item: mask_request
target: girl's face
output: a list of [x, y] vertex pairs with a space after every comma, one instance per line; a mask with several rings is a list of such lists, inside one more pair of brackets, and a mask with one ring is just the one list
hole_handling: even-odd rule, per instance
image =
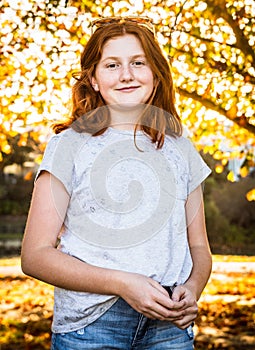
[[95, 90], [100, 92], [106, 104], [111, 105], [117, 105], [121, 107], [131, 107], [146, 103], [152, 93], [154, 85], [154, 80], [153, 73], [145, 56], [143, 49], [139, 40], [135, 35], [127, 34], [126, 35], [114, 38], [107, 41], [103, 48], [102, 56], [96, 68], [95, 75], [92, 79], [91, 83]]

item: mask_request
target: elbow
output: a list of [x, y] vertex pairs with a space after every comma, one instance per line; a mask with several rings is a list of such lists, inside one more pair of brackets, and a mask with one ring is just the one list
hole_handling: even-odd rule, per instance
[[27, 258], [28, 257], [24, 256], [25, 255], [21, 256], [21, 268], [22, 272], [26, 275], [34, 278], [38, 278], [38, 271], [36, 262], [31, 258]]
[[[40, 280], [44, 278], [45, 273], [48, 273], [49, 259], [50, 261], [49, 253], [49, 247], [40, 247], [31, 245], [27, 242], [24, 243], [21, 249], [21, 269], [24, 274]], [[50, 247], [51, 250], [53, 248], [51, 247]]]
[[21, 269], [24, 274], [31, 276], [31, 271], [30, 267], [31, 265], [31, 261], [30, 263], [28, 258], [27, 260], [26, 254], [23, 253], [25, 252], [21, 252]]
[[21, 269], [23, 273], [29, 276], [34, 277], [34, 272], [36, 268], [36, 262], [34, 258], [33, 257], [33, 252], [29, 251], [29, 250], [24, 248], [24, 246], [22, 246], [21, 251]]

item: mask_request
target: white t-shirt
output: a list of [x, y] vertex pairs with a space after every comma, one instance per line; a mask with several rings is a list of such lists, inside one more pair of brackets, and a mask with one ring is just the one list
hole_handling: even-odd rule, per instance
[[[103, 134], [95, 137], [85, 133], [78, 133], [70, 129], [52, 137], [47, 146], [38, 174], [43, 170], [50, 172], [62, 182], [70, 196], [70, 200], [59, 245], [60, 250], [90, 264], [102, 267], [138, 273], [151, 277], [163, 285], [183, 284], [189, 277], [192, 267], [192, 261], [188, 244], [185, 217], [185, 205], [188, 195], [204, 181], [211, 171], [192, 144], [187, 138], [166, 136], [163, 148], [158, 150], [148, 137], [142, 131], [138, 131], [135, 145], [133, 132], [108, 128]], [[55, 288], [54, 314], [52, 331], [59, 333], [77, 330], [89, 324], [98, 318], [116, 302], [118, 297], [79, 292]]]

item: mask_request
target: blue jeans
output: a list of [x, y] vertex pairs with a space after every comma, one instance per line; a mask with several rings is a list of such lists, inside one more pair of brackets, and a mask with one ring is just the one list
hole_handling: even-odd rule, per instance
[[52, 343], [51, 350], [130, 350], [165, 350], [169, 349], [174, 350], [194, 350], [193, 346], [194, 338], [193, 331], [191, 326], [184, 330], [180, 329], [169, 322], [149, 319], [132, 309], [121, 297], [108, 311], [90, 325], [76, 331], [65, 333], [54, 333], [52, 336]]

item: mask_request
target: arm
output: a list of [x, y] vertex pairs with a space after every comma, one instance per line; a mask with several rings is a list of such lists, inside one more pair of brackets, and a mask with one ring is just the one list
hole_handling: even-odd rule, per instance
[[185, 284], [192, 292], [197, 300], [199, 300], [201, 294], [209, 278], [211, 272], [212, 264], [212, 260], [206, 229], [204, 212], [203, 195], [201, 185], [196, 190], [191, 193], [188, 199], [186, 206], [187, 219], [188, 231], [188, 237], [191, 254], [193, 262], [193, 268], [190, 276], [188, 280]]
[[[69, 196], [61, 182], [47, 172], [43, 172], [36, 182], [34, 190], [21, 251], [21, 262], [24, 273], [51, 284], [62, 288], [80, 291], [91, 291], [97, 287], [93, 285], [93, 273], [98, 273], [101, 285], [106, 285], [105, 280], [111, 281], [111, 274], [108, 275], [109, 271], [103, 271], [99, 268], [92, 269], [92, 267], [75, 258], [63, 253], [56, 248], [56, 243], [62, 227], [69, 201]], [[114, 290], [104, 290], [103, 292], [111, 294]]]
[[197, 302], [210, 276], [212, 265], [212, 259], [207, 236], [204, 213], [203, 196], [201, 186], [200, 186], [189, 195], [186, 205], [186, 216], [188, 232], [188, 238], [190, 250], [193, 262], [193, 267], [190, 276], [184, 285], [176, 287], [173, 293], [172, 299], [178, 303], [180, 300], [185, 301], [185, 307], [180, 309], [171, 320], [179, 327], [183, 329], [187, 327], [195, 320], [198, 311]]
[[142, 275], [98, 267], [88, 264], [62, 252], [56, 248], [56, 243], [62, 227], [69, 201], [69, 196], [62, 183], [53, 176], [47, 172], [43, 172], [36, 182], [34, 190], [22, 246], [21, 258], [22, 268], [26, 274], [53, 285], [62, 288], [77, 291], [120, 296], [124, 299], [137, 311], [142, 313], [148, 317], [164, 319], [168, 314], [168, 309], [173, 306], [173, 301], [170, 300], [166, 291], [157, 282], [152, 279]]

